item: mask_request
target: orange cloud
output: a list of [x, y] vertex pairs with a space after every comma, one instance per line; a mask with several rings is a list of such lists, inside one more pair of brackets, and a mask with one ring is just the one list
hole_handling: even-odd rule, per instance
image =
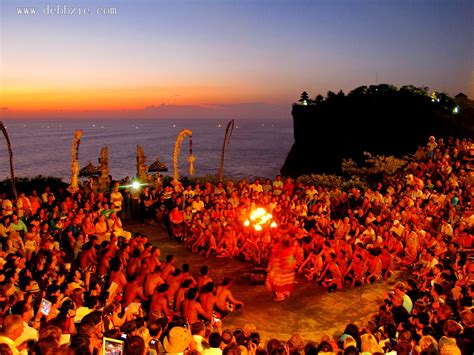
[[136, 87], [114, 88], [47, 88], [23, 87], [4, 88], [0, 92], [5, 106], [12, 110], [30, 111], [53, 110], [71, 110], [75, 111], [92, 110], [121, 110], [126, 109], [130, 110], [137, 109], [157, 104], [178, 105], [202, 105], [245, 102], [257, 99], [262, 100], [257, 95], [263, 95], [259, 89], [251, 89], [210, 86], [176, 86], [174, 87]]
[[291, 108], [290, 104], [270, 104], [254, 102], [255, 103], [226, 104], [206, 105], [207, 106], [195, 105], [153, 105], [138, 109], [104, 110], [52, 110], [48, 109], [42, 110], [12, 110], [5, 107], [0, 113], [3, 118], [10, 119], [29, 119], [82, 118], [109, 119], [118, 119], [122, 118], [131, 119], [154, 119], [167, 118], [171, 119], [190, 118], [214, 118], [227, 119], [238, 118], [242, 119], [249, 118], [264, 118], [281, 119], [290, 118], [290, 112]]

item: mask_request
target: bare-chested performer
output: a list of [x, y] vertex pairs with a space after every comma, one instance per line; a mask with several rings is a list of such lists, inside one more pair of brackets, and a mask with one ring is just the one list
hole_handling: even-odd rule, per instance
[[366, 269], [365, 265], [365, 261], [362, 260], [362, 254], [355, 254], [350, 264], [346, 270], [343, 278], [349, 282], [350, 282], [351, 288], [355, 287], [357, 285], [363, 285], [365, 282], [365, 277], [364, 273]]
[[378, 248], [370, 250], [370, 256], [367, 264], [368, 268], [366, 283], [373, 283], [378, 281], [382, 279], [383, 266], [381, 257], [380, 256], [381, 251]]
[[182, 270], [177, 268], [174, 272], [168, 276], [167, 283], [169, 285], [169, 289], [167, 293], [168, 294], [169, 304], [172, 309], [175, 309], [174, 303], [175, 299], [177, 293], [180, 288], [182, 282], [184, 281], [183, 278]]
[[208, 272], [209, 270], [207, 265], [203, 265], [200, 269], [200, 276], [198, 277], [197, 284], [198, 290], [201, 290], [207, 283], [212, 282], [212, 279], [208, 276]]
[[200, 303], [196, 301], [198, 293], [197, 288], [192, 288], [187, 291], [184, 301], [181, 304], [181, 311], [182, 315], [186, 317], [189, 324], [192, 324], [199, 321], [199, 315], [207, 320], [211, 320], [212, 314], [205, 312], [203, 308]]
[[182, 281], [189, 280], [191, 281], [191, 287], [193, 287], [197, 285], [197, 283], [195, 279], [191, 274], [190, 272], [190, 268], [189, 264], [183, 264], [182, 267]]
[[386, 247], [382, 249], [382, 253], [380, 257], [382, 262], [382, 267], [383, 273], [382, 275], [384, 279], [385, 279], [389, 278], [392, 274], [394, 269], [394, 259], [389, 250]]
[[192, 280], [190, 279], [185, 279], [181, 284], [179, 290], [176, 292], [174, 304], [175, 310], [178, 311], [181, 309], [181, 305], [182, 303], [185, 299], [186, 292], [192, 287], [193, 287]]
[[329, 258], [325, 267], [320, 276], [317, 280], [319, 282], [331, 292], [334, 288], [342, 289], [342, 275], [339, 266], [336, 261], [336, 253], [330, 253]]
[[217, 299], [215, 295], [215, 286], [213, 282], [210, 282], [205, 285], [204, 285], [200, 291], [200, 297], [199, 295], [200, 302], [205, 312], [213, 314], [215, 307], [216, 301]]
[[153, 295], [151, 301], [149, 312], [150, 316], [150, 321], [158, 319], [164, 316], [170, 317], [173, 312], [169, 309], [168, 304], [167, 292], [169, 288], [168, 284], [164, 283], [159, 286], [156, 291]]
[[160, 249], [156, 247], [152, 247], [151, 252], [150, 260], [150, 264], [151, 270], [153, 270], [157, 267], [155, 266], [161, 266], [161, 263], [159, 259], [161, 255], [161, 253]]
[[140, 266], [141, 265], [142, 257], [140, 250], [138, 248], [134, 248], [132, 254], [132, 258], [129, 260], [127, 268], [127, 274], [130, 278]]
[[103, 249], [101, 252], [98, 265], [98, 269], [97, 273], [101, 281], [105, 281], [108, 275], [110, 268], [110, 262], [113, 256], [113, 251], [109, 249]]
[[221, 319], [228, 315], [233, 308], [238, 309], [242, 308], [245, 304], [243, 302], [239, 301], [234, 298], [230, 289], [232, 285], [232, 279], [225, 277], [223, 280], [222, 285], [218, 286], [216, 290], [216, 300], [215, 309], [220, 315]]
[[167, 282], [168, 276], [175, 271], [175, 267], [174, 265], [175, 259], [173, 255], [167, 255], [165, 264], [163, 265], [162, 270], [162, 279], [166, 282]]
[[95, 250], [93, 241], [90, 241], [84, 245], [83, 250], [80, 254], [79, 257], [79, 265], [81, 270], [85, 272], [94, 270], [97, 265], [97, 259], [96, 250]]
[[200, 235], [197, 239], [192, 248], [192, 251], [209, 257], [212, 251], [216, 252], [217, 244], [216, 239], [211, 230], [211, 226], [203, 228], [203, 229]]
[[110, 265], [111, 269], [110, 278], [110, 283], [114, 282], [118, 285], [116, 290], [116, 294], [122, 294], [124, 289], [127, 284], [127, 281], [125, 273], [123, 270], [122, 261], [121, 263], [120, 258], [116, 257], [111, 260]]
[[164, 280], [162, 279], [160, 266], [155, 266], [154, 271], [148, 274], [145, 280], [145, 296], [148, 297], [152, 296], [154, 292], [158, 286], [164, 283]]
[[222, 239], [221, 239], [217, 245], [217, 250], [219, 255], [223, 256], [227, 256], [234, 257], [236, 253], [237, 249], [237, 240], [235, 230], [229, 225], [228, 224], [225, 228]]
[[142, 301], [146, 301], [146, 298], [143, 292], [144, 275], [134, 274], [125, 287], [123, 299], [122, 303], [124, 307], [129, 305], [129, 304], [137, 301], [141, 302]]
[[298, 273], [306, 273], [305, 277], [309, 280], [313, 280], [314, 277], [319, 277], [322, 271], [324, 266], [322, 256], [318, 251], [313, 249], [306, 259], [301, 265], [298, 270]]

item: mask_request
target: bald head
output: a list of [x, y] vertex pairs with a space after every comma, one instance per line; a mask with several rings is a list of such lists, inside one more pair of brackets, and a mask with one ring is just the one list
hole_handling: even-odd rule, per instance
[[24, 326], [23, 318], [19, 315], [10, 315], [6, 317], [5, 317], [3, 325], [4, 333], [7, 337], [13, 340], [15, 340], [22, 334]]

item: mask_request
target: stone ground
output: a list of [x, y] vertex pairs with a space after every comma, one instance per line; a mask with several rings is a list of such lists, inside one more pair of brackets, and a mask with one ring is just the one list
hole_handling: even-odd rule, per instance
[[234, 278], [234, 285], [232, 289], [234, 297], [244, 302], [244, 308], [233, 313], [224, 319], [224, 328], [232, 328], [241, 327], [247, 323], [255, 324], [263, 339], [275, 338], [286, 341], [293, 333], [297, 332], [301, 334], [305, 340], [319, 341], [323, 333], [332, 336], [340, 335], [348, 323], [355, 323], [364, 327], [383, 301], [383, 295], [401, 276], [400, 274], [388, 280], [376, 284], [338, 291], [331, 293], [311, 283], [301, 276], [297, 277], [296, 289], [289, 299], [282, 302], [273, 302], [272, 295], [264, 285], [254, 285], [250, 283], [248, 276], [250, 264], [227, 258], [205, 257], [192, 253], [186, 249], [178, 242], [170, 240], [166, 232], [163, 228], [155, 226], [134, 224], [127, 224], [126, 229], [133, 232], [140, 232], [147, 236], [153, 244], [160, 248], [163, 260], [168, 254], [173, 254], [176, 258], [176, 266], [185, 263], [190, 264], [193, 275], [197, 276], [199, 266], [208, 265], [210, 269], [210, 277], [216, 282], [220, 282], [225, 275]]

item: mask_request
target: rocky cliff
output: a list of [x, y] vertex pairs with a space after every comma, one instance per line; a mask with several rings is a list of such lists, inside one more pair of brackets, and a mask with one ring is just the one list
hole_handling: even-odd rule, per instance
[[414, 152], [419, 145], [425, 145], [429, 136], [442, 137], [454, 136], [459, 137], [473, 137], [473, 110], [468, 107], [461, 107], [452, 99], [445, 95], [435, 93], [430, 95], [420, 89], [411, 86], [398, 89], [388, 84], [358, 88], [345, 95], [341, 92], [337, 95], [330, 93], [325, 100], [320, 96], [314, 101], [302, 97], [299, 103], [293, 105], [292, 113], [294, 126], [294, 143], [281, 170], [282, 175], [291, 176], [313, 173], [340, 173], [342, 160], [350, 157], [356, 160], [361, 159], [364, 150], [373, 154], [394, 155], [401, 155]]

